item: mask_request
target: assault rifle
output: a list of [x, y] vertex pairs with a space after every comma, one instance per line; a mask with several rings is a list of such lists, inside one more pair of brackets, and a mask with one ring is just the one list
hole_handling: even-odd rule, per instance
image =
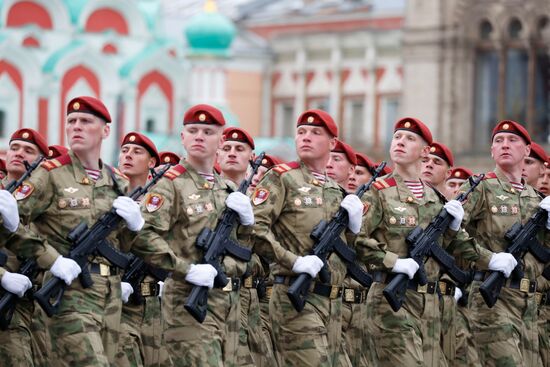
[[[418, 263], [419, 268], [415, 275], [419, 285], [424, 286], [428, 281], [424, 266], [425, 259], [432, 256], [453, 279], [459, 284], [466, 284], [468, 280], [468, 274], [462, 270], [456, 265], [454, 257], [445, 251], [437, 242], [439, 238], [447, 229], [454, 218], [444, 208], [432, 220], [428, 226], [424, 229], [419, 226], [415, 227], [407, 236], [405, 240], [409, 247], [409, 256]], [[409, 281], [409, 277], [405, 274], [399, 273], [395, 275], [384, 289], [383, 294], [395, 313], [401, 308], [404, 301]], [[455, 199], [462, 203], [468, 196], [479, 184], [483, 180], [484, 174], [478, 176], [469, 178], [470, 186], [467, 192], [462, 193]]]
[[[238, 214], [233, 210], [226, 207], [219, 218], [214, 230], [207, 228], [203, 228], [196, 239], [196, 246], [204, 252], [202, 263], [212, 265], [217, 271], [217, 275], [214, 281], [214, 287], [221, 288], [225, 287], [229, 281], [222, 268], [221, 262], [224, 255], [229, 254], [243, 261], [250, 261], [252, 252], [249, 248], [242, 247], [230, 239], [230, 235], [233, 229], [238, 223]], [[208, 287], [195, 285], [192, 289], [188, 297], [185, 302], [184, 307], [198, 322], [202, 323], [206, 317], [208, 297]], [[265, 153], [261, 152], [251, 163], [252, 170], [248, 178], [242, 181], [237, 191], [245, 194], [251, 182], [253, 177], [262, 163]]]
[[[67, 256], [77, 262], [82, 271], [79, 277], [81, 283], [84, 288], [88, 288], [92, 286], [93, 282], [88, 266], [88, 257], [97, 253], [101, 254], [117, 267], [124, 268], [128, 265], [128, 257], [112, 247], [106, 242], [106, 237], [115, 230], [122, 219], [113, 207], [109, 212], [103, 214], [89, 229], [84, 221], [78, 225], [69, 233], [67, 237], [72, 243], [72, 249]], [[61, 279], [54, 276], [46, 282], [42, 288], [35, 293], [34, 297], [49, 317], [58, 313], [62, 297], [66, 288], [66, 283]], [[128, 196], [134, 200], [136, 200], [148, 192], [151, 187], [155, 185], [158, 181], [171, 166], [167, 164], [162, 167], [158, 172], [151, 170], [152, 178], [145, 186], [134, 189]]]
[[[322, 283], [330, 283], [331, 276], [327, 264], [328, 257], [334, 252], [345, 262], [349, 275], [364, 286], [369, 287], [372, 282], [372, 277], [355, 262], [356, 254], [355, 250], [347, 245], [340, 237], [341, 233], [345, 230], [349, 223], [348, 211], [341, 207], [328, 223], [322, 219], [313, 229], [309, 237], [315, 241], [313, 247], [312, 254], [317, 256], [325, 263], [319, 273], [319, 278]], [[305, 306], [306, 300], [313, 279], [308, 273], [300, 273], [287, 290], [287, 294], [292, 304], [297, 311], [301, 312]], [[372, 177], [367, 183], [360, 186], [355, 193], [360, 199], [370, 188], [385, 167], [386, 163], [382, 162], [375, 170]]]
[[168, 272], [164, 270], [151, 266], [146, 263], [140, 258], [130, 253], [129, 265], [126, 268], [123, 276], [121, 280], [122, 282], [126, 282], [130, 284], [134, 290], [130, 297], [131, 303], [139, 305], [145, 303], [141, 291], [141, 284], [145, 277], [150, 274], [157, 280], [164, 281], [168, 274]]
[[[548, 218], [548, 211], [539, 208], [523, 226], [520, 221], [516, 223], [505, 233], [505, 239], [510, 243], [506, 252], [512, 254], [516, 259], [518, 263], [510, 275], [511, 279], [519, 280], [523, 278], [524, 272], [523, 266], [521, 261], [524, 255], [529, 252], [540, 262], [546, 265], [550, 260], [550, 250], [542, 246], [536, 237], [540, 230], [545, 230], [545, 226]], [[492, 271], [479, 288], [481, 294], [488, 307], [493, 307], [497, 300], [502, 288], [506, 281], [504, 274], [498, 271]]]

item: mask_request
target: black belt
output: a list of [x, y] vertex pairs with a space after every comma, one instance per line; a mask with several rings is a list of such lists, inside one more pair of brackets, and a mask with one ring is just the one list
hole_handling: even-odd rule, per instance
[[[537, 283], [535, 280], [530, 280], [527, 278], [521, 278], [519, 279], [507, 279], [505, 284], [505, 288], [506, 287], [514, 289], [518, 289], [525, 293], [533, 293], [536, 291]], [[479, 281], [483, 281], [490, 272], [478, 271], [474, 272], [474, 280]]]
[[451, 282], [447, 280], [440, 280], [439, 283], [439, 290], [441, 295], [445, 295], [452, 296], [454, 297], [456, 286], [456, 285]]
[[[310, 291], [315, 294], [323, 296], [332, 299], [336, 299], [342, 297], [342, 287], [338, 286], [330, 285], [317, 282], [312, 282], [312, 287], [310, 287]], [[279, 276], [274, 276], [274, 284], [283, 284], [289, 286], [293, 284], [297, 277]]]
[[118, 275], [119, 273], [119, 268], [115, 266], [105, 264], [101, 263], [92, 263], [94, 262], [88, 264], [90, 265], [88, 266], [90, 273], [97, 274], [104, 276]]
[[348, 288], [344, 287], [343, 292], [343, 301], [347, 303], [360, 304], [364, 303], [366, 301], [368, 289], [362, 289]]
[[141, 296], [146, 297], [151, 297], [158, 296], [160, 293], [160, 285], [156, 281], [154, 282], [144, 282], [140, 283], [140, 290]]
[[[419, 293], [433, 294], [436, 293], [438, 285], [438, 281], [433, 282], [429, 282], [425, 285], [419, 285], [416, 279], [408, 280], [408, 289], [413, 290]], [[378, 271], [373, 273], [373, 281], [386, 284], [390, 282], [397, 275]]]

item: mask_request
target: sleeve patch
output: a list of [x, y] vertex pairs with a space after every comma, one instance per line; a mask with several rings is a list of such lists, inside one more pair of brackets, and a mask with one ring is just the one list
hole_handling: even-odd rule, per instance
[[269, 191], [263, 188], [261, 188], [255, 190], [252, 196], [252, 201], [255, 206], [259, 205], [265, 202], [269, 196]]
[[164, 198], [162, 195], [154, 193], [148, 193], [144, 202], [146, 210], [150, 213], [154, 212], [161, 208], [164, 202]]
[[15, 199], [19, 201], [25, 199], [31, 195], [34, 190], [34, 186], [30, 183], [29, 182], [25, 182], [20, 186], [18, 187], [14, 193], [14, 195]]

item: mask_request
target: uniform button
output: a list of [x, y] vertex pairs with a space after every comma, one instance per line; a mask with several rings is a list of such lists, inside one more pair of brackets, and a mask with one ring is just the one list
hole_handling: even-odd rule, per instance
[[86, 177], [85, 176], [82, 180], [82, 183], [85, 184], [89, 184], [90, 182], [88, 178]]
[[209, 189], [210, 188], [209, 184], [205, 182], [203, 186], [205, 189]]
[[511, 191], [513, 193], [517, 192], [516, 191], [512, 186]]
[[410, 196], [406, 198], [407, 202], [411, 203], [415, 200]]
[[319, 185], [319, 181], [315, 179], [311, 182], [315, 185]]

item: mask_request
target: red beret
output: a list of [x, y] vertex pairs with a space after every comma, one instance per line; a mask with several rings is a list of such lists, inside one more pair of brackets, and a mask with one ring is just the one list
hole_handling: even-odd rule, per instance
[[352, 147], [345, 143], [339, 140], [336, 140], [336, 144], [332, 152], [345, 154], [345, 155], [347, 159], [352, 165], [356, 165], [357, 163], [356, 153], [354, 151]]
[[439, 157], [444, 160], [448, 163], [448, 165], [452, 167], [454, 163], [454, 159], [453, 155], [451, 151], [448, 147], [443, 144], [435, 142], [432, 142], [430, 149], [430, 154], [432, 154]]
[[271, 168], [273, 166], [283, 163], [283, 161], [276, 157], [272, 155], [268, 155], [266, 154], [263, 159], [261, 163], [261, 165], [267, 168]]
[[53, 159], [65, 154], [68, 153], [69, 149], [67, 147], [59, 145], [50, 145], [48, 149], [48, 159]]
[[102, 119], [108, 123], [111, 122], [111, 117], [108, 111], [103, 102], [98, 99], [94, 97], [88, 96], [82, 96], [74, 98], [68, 103], [67, 110], [67, 115], [73, 112], [77, 112], [88, 113], [98, 117]]
[[333, 137], [338, 137], [338, 128], [333, 119], [328, 113], [322, 110], [316, 109], [306, 111], [300, 115], [297, 122], [297, 126], [305, 125], [318, 126], [324, 127]]
[[205, 104], [198, 104], [188, 109], [184, 116], [183, 125], [192, 124], [212, 124], [221, 126], [225, 126], [225, 120], [221, 111], [215, 107]]
[[235, 141], [245, 143], [249, 145], [253, 149], [255, 148], [254, 141], [252, 137], [243, 129], [236, 127], [229, 127], [224, 130], [223, 135], [225, 141]]
[[370, 160], [370, 158], [364, 154], [360, 153], [356, 153], [356, 155], [357, 165], [362, 166], [366, 168], [370, 171], [372, 172], [373, 171], [375, 166], [374, 162]]
[[529, 156], [543, 162], [547, 162], [548, 157], [543, 147], [538, 144], [534, 142], [531, 143], [531, 148]]
[[41, 153], [47, 158], [49, 150], [46, 140], [40, 133], [33, 129], [27, 128], [23, 128], [18, 130], [13, 133], [10, 139], [10, 143], [15, 140], [19, 140], [28, 142], [33, 144], [37, 146]]
[[447, 180], [454, 179], [459, 179], [466, 180], [473, 175], [472, 171], [464, 167], [457, 167], [452, 169], [450, 174]]
[[161, 160], [156, 147], [154, 143], [146, 136], [142, 134], [135, 132], [130, 132], [122, 139], [121, 147], [127, 144], [133, 144], [141, 146], [145, 148], [156, 161], [155, 166], [159, 165]]
[[175, 165], [179, 163], [181, 159], [178, 155], [172, 152], [166, 151], [162, 151], [164, 152], [160, 152], [159, 157], [160, 155], [160, 162], [163, 164], [167, 164]]
[[509, 120], [503, 120], [497, 124], [493, 130], [492, 135], [492, 139], [494, 139], [494, 136], [499, 133], [511, 133], [522, 137], [526, 144], [531, 144], [531, 138], [529, 134], [525, 128], [517, 122]]
[[547, 157], [549, 158], [545, 161], [544, 165], [547, 167], [549, 167], [550, 165], [550, 156]]
[[423, 122], [418, 119], [409, 117], [405, 117], [397, 121], [394, 128], [394, 132], [398, 130], [405, 130], [410, 131], [419, 135], [430, 145], [432, 144], [433, 140], [432, 135], [429, 129]]
[[5, 172], [3, 173], [7, 174], [6, 163], [7, 162], [3, 159], [0, 159], [0, 171]]

